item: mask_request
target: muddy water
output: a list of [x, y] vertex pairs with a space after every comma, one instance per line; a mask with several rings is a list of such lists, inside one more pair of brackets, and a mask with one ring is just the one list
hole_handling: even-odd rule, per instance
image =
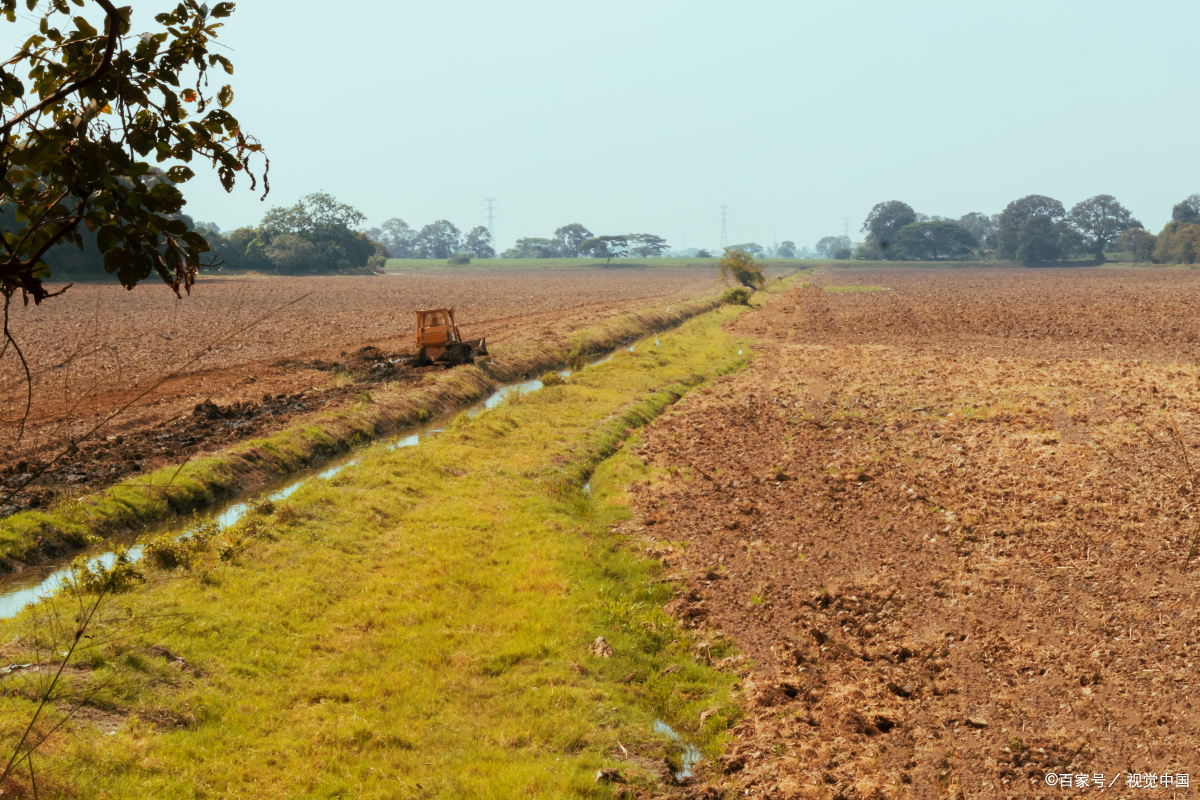
[[[142, 547], [135, 542], [170, 533], [180, 533], [199, 519], [214, 520], [224, 527], [235, 525], [254, 504], [267, 500], [278, 501], [285, 499], [311, 480], [331, 478], [363, 457], [363, 450], [354, 450], [327, 460], [319, 467], [291, 474], [247, 490], [227, 502], [215, 504], [204, 514], [197, 517], [181, 517], [149, 527], [130, 537], [115, 537], [101, 546], [80, 550], [68, 557], [54, 560], [0, 580], [0, 619], [15, 616], [27, 605], [34, 603], [57, 590], [68, 575], [70, 564], [79, 556], [87, 557], [90, 564], [111, 567], [116, 557], [116, 548], [128, 547], [130, 556], [135, 560], [141, 557]], [[500, 405], [513, 395], [525, 394], [543, 388], [541, 380], [533, 379], [500, 386], [484, 399], [469, 407], [448, 412], [424, 424], [407, 429], [376, 444], [390, 450], [416, 446], [443, 431], [446, 426], [462, 413], [471, 417]], [[623, 350], [634, 351], [635, 343], [617, 348], [587, 362], [586, 367], [596, 366], [610, 360]], [[565, 378], [571, 375], [571, 369], [562, 369], [557, 373]], [[654, 344], [659, 344], [655, 333]]]

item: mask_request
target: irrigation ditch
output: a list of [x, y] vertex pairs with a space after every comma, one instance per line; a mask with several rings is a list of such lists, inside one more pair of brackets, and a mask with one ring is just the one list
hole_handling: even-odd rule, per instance
[[[483, 411], [497, 407], [513, 395], [522, 395], [544, 388], [540, 377], [498, 385], [488, 396], [471, 405], [445, 412], [428, 421], [396, 432], [384, 438], [325, 459], [313, 466], [249, 488], [232, 497], [211, 504], [201, 513], [183, 515], [131, 532], [115, 536], [102, 544], [85, 547], [0, 580], [0, 619], [13, 617], [27, 605], [35, 602], [59, 589], [76, 559], [82, 557], [91, 565], [111, 569], [119, 552], [125, 552], [134, 560], [141, 558], [142, 548], [139, 542], [167, 534], [179, 534], [198, 522], [214, 521], [225, 529], [234, 525], [257, 503], [265, 501], [282, 501], [311, 480], [328, 480], [362, 459], [365, 450], [371, 447], [394, 449], [417, 446], [440, 433], [460, 415], [474, 416]], [[604, 363], [623, 351], [633, 351], [640, 343], [643, 348], [659, 346], [656, 332], [653, 340], [626, 343], [586, 362], [582, 369]], [[554, 372], [565, 379], [575, 372], [569, 366]]]
[[515, 353], [492, 356], [485, 362], [432, 375], [425, 388], [392, 396], [382, 394], [357, 407], [326, 413], [258, 440], [252, 440], [217, 454], [168, 467], [124, 481], [99, 492], [62, 500], [51, 509], [22, 511], [0, 521], [0, 571], [16, 574], [6, 580], [27, 584], [53, 562], [82, 553], [97, 536], [120, 542], [151, 526], [180, 524], [182, 518], [224, 502], [236, 505], [241, 494], [268, 491], [270, 486], [293, 475], [309, 473], [359, 447], [377, 440], [413, 430], [431, 430], [448, 418], [513, 388], [538, 382], [533, 377], [583, 359], [595, 360], [643, 336], [672, 329], [721, 304], [714, 296], [628, 314], [576, 332], [560, 342], [539, 344]]

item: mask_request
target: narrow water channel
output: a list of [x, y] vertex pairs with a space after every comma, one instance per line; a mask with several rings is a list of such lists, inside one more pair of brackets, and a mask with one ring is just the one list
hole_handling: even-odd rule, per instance
[[[330, 458], [317, 467], [290, 474], [245, 491], [225, 502], [213, 504], [202, 516], [183, 516], [146, 528], [128, 537], [115, 537], [102, 545], [77, 551], [68, 557], [57, 559], [0, 580], [0, 619], [15, 616], [28, 604], [35, 603], [58, 589], [69, 572], [70, 564], [79, 556], [88, 557], [93, 565], [111, 567], [116, 557], [115, 547], [129, 547], [129, 556], [136, 561], [141, 557], [142, 547], [136, 543], [168, 533], [180, 533], [199, 520], [214, 520], [223, 527], [235, 525], [256, 502], [283, 500], [311, 480], [328, 480], [363, 457], [362, 448]], [[469, 407], [453, 410], [420, 425], [403, 430], [377, 442], [372, 447], [382, 446], [391, 450], [415, 446], [440, 433], [461, 413], [471, 417], [501, 404], [513, 393], [523, 394], [541, 389], [543, 385], [538, 378], [501, 385], [485, 398]], [[585, 368], [603, 364], [623, 350], [633, 351], [637, 342], [616, 348], [587, 362]], [[565, 378], [572, 374], [571, 369], [562, 369], [557, 373]], [[657, 334], [654, 334], [654, 345], [659, 346]]]

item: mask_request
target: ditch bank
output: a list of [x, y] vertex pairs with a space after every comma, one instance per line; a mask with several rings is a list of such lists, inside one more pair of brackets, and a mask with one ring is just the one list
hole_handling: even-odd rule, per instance
[[646, 309], [586, 328], [562, 339], [525, 346], [509, 354], [494, 355], [485, 362], [427, 376], [428, 386], [400, 393], [365, 396], [356, 407], [322, 414], [261, 439], [251, 440], [220, 453], [174, 465], [122, 481], [102, 491], [59, 501], [49, 509], [18, 512], [0, 522], [0, 572], [14, 572], [83, 547], [98, 537], [104, 538], [195, 511], [259, 485], [312, 467], [351, 448], [478, 401], [504, 384], [515, 382], [615, 348], [628, 341], [672, 328], [721, 304], [717, 296], [656, 309]]

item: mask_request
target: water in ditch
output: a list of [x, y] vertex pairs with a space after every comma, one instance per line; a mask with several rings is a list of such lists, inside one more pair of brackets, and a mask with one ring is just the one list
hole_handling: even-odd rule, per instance
[[[129, 555], [135, 560], [141, 557], [142, 547], [135, 542], [164, 534], [181, 532], [196, 521], [194, 517], [179, 517], [148, 528], [127, 537], [113, 537], [103, 545], [78, 551], [67, 557], [54, 560], [0, 580], [0, 619], [15, 616], [26, 606], [56, 591], [68, 575], [71, 562], [79, 556], [87, 556], [93, 565], [111, 567], [116, 557], [115, 547], [129, 547]], [[235, 525], [257, 502], [284, 500], [312, 479], [329, 479], [361, 459], [362, 451], [351, 451], [326, 460], [318, 467], [291, 474], [252, 488], [224, 503], [214, 504], [201, 518], [214, 520], [224, 527]], [[442, 432], [447, 425], [462, 413], [473, 416], [498, 406], [514, 394], [523, 394], [541, 389], [543, 385], [537, 378], [500, 386], [484, 399], [468, 407], [448, 412], [421, 425], [407, 429], [374, 445], [395, 449], [414, 446]], [[623, 350], [634, 351], [635, 343], [614, 349], [587, 362], [585, 368], [608, 362]], [[562, 369], [557, 373], [565, 378], [572, 374], [570, 369]]]

